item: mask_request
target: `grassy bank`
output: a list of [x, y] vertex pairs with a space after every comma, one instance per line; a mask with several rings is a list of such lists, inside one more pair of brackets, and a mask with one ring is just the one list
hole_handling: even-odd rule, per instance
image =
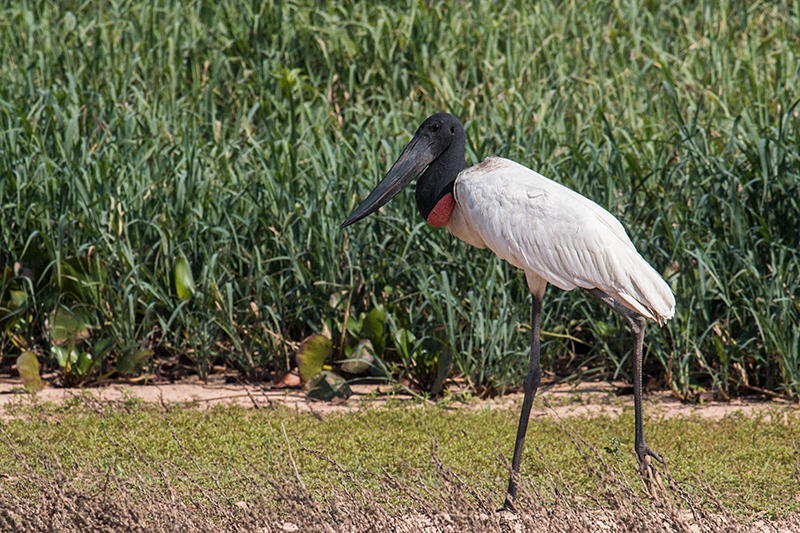
[[[440, 354], [452, 348], [455, 368], [478, 390], [517, 384], [526, 358], [528, 316], [524, 278], [513, 268], [422, 223], [407, 191], [375, 217], [344, 234], [337, 226], [385, 172], [425, 115], [447, 109], [466, 123], [468, 164], [494, 154], [515, 159], [590, 197], [620, 217], [640, 251], [672, 285], [678, 301], [676, 317], [665, 328], [648, 328], [645, 368], [685, 397], [702, 388], [726, 395], [758, 387], [796, 397], [800, 391], [800, 223], [800, 139], [797, 98], [800, 93], [800, 14], [796, 2], [745, 4], [716, 0], [707, 2], [435, 2], [379, 3], [271, 2], [3, 2], [0, 20], [0, 255], [0, 348], [5, 366], [26, 349], [74, 383], [115, 372], [129, 375], [174, 357], [204, 374], [214, 362], [225, 361], [253, 377], [290, 366], [296, 343], [312, 332], [331, 330], [336, 349], [359, 341], [359, 329], [346, 321], [378, 307], [384, 310], [386, 347], [377, 354], [394, 377], [408, 373], [424, 387], [431, 384]], [[621, 322], [582, 296], [549, 288], [543, 316], [545, 368], [556, 373], [627, 374], [628, 335]]]
[[[7, 407], [4, 415], [14, 417], [0, 425], [0, 495], [5, 523], [63, 520], [64, 528], [105, 521], [114, 531], [138, 522], [147, 531], [161, 521], [178, 520], [185, 527], [195, 519], [212, 527], [215, 520], [234, 531], [269, 526], [279, 529], [282, 520], [306, 519], [309, 527], [320, 518], [331, 524], [359, 523], [359, 513], [367, 513], [361, 527], [382, 516], [395, 518], [419, 512], [434, 517], [450, 511], [455, 520], [478, 512], [491, 514], [501, 503], [507, 477], [506, 459], [511, 454], [517, 414], [516, 409], [498, 409], [488, 402], [477, 408], [403, 406], [375, 409], [354, 407], [348, 414], [297, 414], [284, 408], [266, 409], [219, 408], [207, 411], [175, 406], [153, 406], [133, 400], [101, 404], [87, 396], [59, 405], [25, 403]], [[653, 499], [645, 493], [632, 452], [633, 415], [538, 419], [531, 428], [529, 448], [522, 465], [524, 495], [521, 517], [547, 515], [554, 531], [571, 521], [597, 526], [597, 509], [606, 509], [622, 529], [629, 511], [642, 531], [674, 531], [676, 516], [668, 510], [691, 510], [702, 531], [722, 531], [724, 522], [741, 525], [750, 519], [789, 519], [800, 511], [797, 454], [800, 426], [797, 414], [785, 406], [758, 417], [728, 417], [719, 422], [698, 417], [648, 420], [648, 442], [668, 459], [668, 470], [660, 468], [665, 490]], [[46, 512], [52, 508], [67, 509], [66, 514]], [[24, 510], [39, 509], [26, 517]]]

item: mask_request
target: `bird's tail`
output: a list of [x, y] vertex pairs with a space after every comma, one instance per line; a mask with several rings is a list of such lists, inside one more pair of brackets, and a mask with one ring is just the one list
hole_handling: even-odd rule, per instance
[[649, 319], [661, 325], [674, 316], [675, 306], [675, 298], [669, 286], [657, 271], [641, 257], [641, 268], [636, 269], [630, 280], [629, 289], [618, 291], [616, 299], [628, 307]]

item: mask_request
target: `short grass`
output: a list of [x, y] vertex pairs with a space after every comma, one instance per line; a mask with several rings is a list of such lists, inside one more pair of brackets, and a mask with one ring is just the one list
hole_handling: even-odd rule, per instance
[[[467, 125], [469, 164], [493, 154], [512, 158], [588, 196], [619, 216], [638, 248], [672, 286], [677, 296], [677, 315], [665, 328], [647, 328], [646, 369], [686, 398], [705, 388], [723, 396], [756, 387], [796, 398], [800, 390], [800, 173], [800, 9], [794, 0], [770, 2], [609, 0], [340, 2], [251, 0], [217, 1], [0, 2], [0, 347], [7, 366], [25, 349], [75, 384], [114, 371], [128, 375], [178, 354], [203, 375], [215, 361], [267, 378], [290, 365], [295, 345], [310, 333], [331, 330], [338, 345], [346, 319], [382, 306], [388, 317], [384, 360], [394, 377], [406, 374], [424, 386], [430, 382], [440, 354], [453, 350], [453, 366], [477, 391], [518, 385], [526, 357], [528, 315], [524, 277], [485, 251], [476, 251], [421, 222], [408, 190], [372, 218], [343, 233], [337, 227], [390, 166], [423, 117], [446, 109]], [[628, 375], [629, 341], [622, 322], [582, 296], [549, 288], [543, 314], [544, 366], [557, 374]], [[58, 312], [88, 326], [68, 339], [54, 339]], [[76, 342], [75, 362], [52, 345]], [[179, 265], [193, 274], [176, 278]]]
[[[57, 481], [63, 475], [90, 493], [109, 483], [109, 475], [116, 478], [133, 493], [153, 491], [185, 501], [251, 501], [253, 483], [262, 488], [273, 482], [288, 484], [299, 480], [319, 503], [339, 490], [360, 488], [374, 495], [374, 501], [391, 509], [414, 508], [408, 494], [391, 483], [392, 478], [421, 492], [436, 490], [443, 466], [462, 486], [501, 505], [508, 474], [502, 457], [510, 457], [517, 420], [517, 409], [496, 409], [488, 401], [469, 409], [456, 406], [402, 405], [380, 409], [355, 407], [348, 413], [321, 416], [280, 408], [256, 410], [230, 407], [207, 410], [174, 406], [154, 406], [132, 401], [101, 405], [87, 398], [78, 398], [59, 406], [21, 404], [6, 410], [14, 418], [0, 425], [0, 494], [26, 495], [32, 479]], [[651, 420], [645, 424], [650, 445], [666, 457], [671, 480], [714, 510], [745, 517], [783, 518], [800, 512], [800, 415], [784, 405], [757, 417], [732, 416], [716, 422], [697, 417]], [[521, 472], [525, 486], [535, 490], [550, 486], [602, 507], [608, 468], [647, 503], [631, 452], [633, 417], [629, 410], [618, 417], [534, 419]], [[280, 513], [280, 504], [269, 512]]]

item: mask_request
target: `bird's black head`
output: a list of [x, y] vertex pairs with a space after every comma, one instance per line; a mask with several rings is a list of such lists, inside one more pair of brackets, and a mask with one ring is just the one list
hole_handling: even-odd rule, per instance
[[459, 119], [453, 115], [448, 113], [437, 113], [427, 118], [420, 126], [415, 134], [415, 138], [419, 137], [426, 140], [431, 146], [433, 151], [437, 157], [450, 147], [459, 135], [465, 138], [465, 134], [463, 126]]
[[374, 212], [384, 205], [417, 176], [427, 168], [417, 185], [416, 197], [418, 209], [426, 220], [443, 196], [452, 193], [453, 183], [458, 173], [466, 167], [464, 156], [466, 137], [465, 131], [459, 119], [448, 113], [437, 113], [427, 118], [417, 130], [414, 136], [382, 181], [356, 209], [340, 227], [344, 228]]

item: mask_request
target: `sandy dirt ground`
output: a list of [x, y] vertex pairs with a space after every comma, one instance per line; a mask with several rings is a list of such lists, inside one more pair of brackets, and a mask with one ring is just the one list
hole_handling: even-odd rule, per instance
[[[34, 401], [58, 403], [80, 395], [91, 395], [100, 401], [115, 402], [136, 398], [146, 402], [193, 405], [200, 408], [234, 404], [247, 407], [265, 407], [283, 405], [293, 410], [325, 414], [406, 403], [419, 405], [420, 401], [409, 394], [395, 391], [390, 385], [352, 385], [353, 394], [347, 401], [320, 402], [308, 399], [304, 391], [298, 388], [279, 389], [259, 384], [229, 384], [222, 380], [205, 382], [194, 380], [183, 383], [141, 384], [117, 383], [87, 389], [46, 387], [34, 396], [25, 392], [19, 379], [0, 378], [0, 417], [5, 416], [3, 406]], [[585, 382], [547, 386], [537, 396], [531, 417], [542, 417], [556, 414], [561, 417], [604, 414], [614, 416], [633, 406], [633, 396], [617, 394], [626, 386], [622, 383]], [[735, 399], [728, 402], [714, 401], [695, 403], [682, 402], [668, 391], [656, 391], [645, 395], [645, 409], [650, 417], [696, 416], [716, 420], [735, 414], [785, 418], [800, 413], [797, 404], [778, 399]], [[513, 393], [497, 398], [481, 399], [451, 391], [444, 399], [449, 407], [474, 409], [499, 408], [520, 409], [522, 393]]]

